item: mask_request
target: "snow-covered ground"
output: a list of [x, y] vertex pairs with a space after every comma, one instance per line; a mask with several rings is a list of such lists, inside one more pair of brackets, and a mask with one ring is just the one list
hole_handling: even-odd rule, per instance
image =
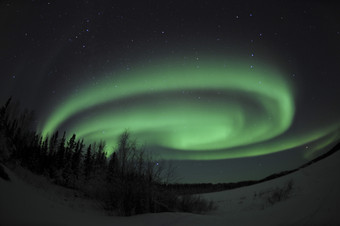
[[[328, 158], [292, 174], [267, 182], [233, 190], [201, 195], [209, 200], [214, 200], [217, 205], [218, 209], [210, 213], [202, 215], [183, 213], [168, 213], [148, 214], [126, 217], [108, 216], [99, 211], [94, 201], [84, 199], [72, 191], [52, 185], [39, 186], [39, 189], [28, 182], [7, 169], [11, 182], [0, 179], [0, 226], [15, 225], [93, 225], [97, 226], [108, 225], [184, 225], [284, 225], [340, 225], [340, 179], [339, 175], [340, 169], [340, 151]], [[293, 189], [288, 199], [270, 205], [264, 197], [269, 196], [271, 190], [277, 187], [283, 187], [291, 178], [293, 182]]]

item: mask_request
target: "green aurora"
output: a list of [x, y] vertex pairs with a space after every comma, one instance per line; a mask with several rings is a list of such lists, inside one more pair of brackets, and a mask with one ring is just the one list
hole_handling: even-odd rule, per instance
[[46, 136], [61, 128], [67, 128], [68, 133], [75, 133], [89, 143], [100, 140], [106, 141], [108, 153], [112, 153], [117, 142], [117, 138], [127, 128], [137, 139], [158, 152], [160, 158], [176, 160], [212, 160], [248, 157], [268, 154], [301, 146], [311, 142], [322, 140], [318, 146], [318, 150], [332, 143], [336, 137], [333, 132], [339, 125], [334, 125], [317, 129], [301, 135], [286, 133], [292, 125], [295, 111], [294, 94], [294, 86], [286, 80], [283, 73], [272, 67], [258, 63], [254, 67], [243, 61], [233, 61], [226, 59], [210, 59], [199, 63], [195, 61], [183, 63], [174, 61], [170, 63], [157, 63], [152, 67], [142, 67], [129, 71], [125, 71], [113, 76], [97, 86], [85, 84], [76, 95], [69, 95], [49, 116], [44, 124], [40, 125], [39, 130]]

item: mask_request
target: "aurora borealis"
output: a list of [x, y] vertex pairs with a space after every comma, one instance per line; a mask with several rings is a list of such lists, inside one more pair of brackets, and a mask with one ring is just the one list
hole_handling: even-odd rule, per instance
[[336, 22], [338, 17], [336, 4], [316, 2], [312, 3], [261, 4], [253, 2], [169, 3], [163, 5], [135, 3], [131, 5], [122, 3], [81, 1], [67, 4], [63, 1], [14, 3], [8, 1], [2, 5], [2, 14], [9, 25], [1, 24], [6, 35], [2, 38], [4, 71], [1, 80], [1, 98], [2, 102], [12, 95], [28, 107], [37, 111], [36, 129], [47, 137], [57, 130], [67, 132], [68, 137], [75, 133], [87, 143], [105, 140], [107, 153], [112, 153], [116, 146], [118, 136], [127, 129], [137, 141], [155, 154], [155, 158], [169, 160], [177, 166], [184, 181], [218, 181], [257, 178], [272, 172], [292, 168], [323, 152], [339, 139], [340, 111], [338, 100], [340, 27]]
[[[259, 154], [239, 151], [235, 154], [218, 154], [214, 157], [214, 152], [220, 152], [225, 149], [256, 143], [270, 139], [279, 135], [289, 128], [294, 115], [294, 102], [291, 88], [279, 75], [276, 71], [263, 69], [259, 66], [255, 69], [243, 66], [226, 67], [222, 60], [219, 64], [215, 62], [205, 65], [201, 63], [199, 69], [193, 64], [182, 66], [158, 64], [158, 67], [143, 71], [138, 71], [124, 76], [131, 78], [127, 80], [110, 81], [97, 88], [86, 88], [76, 96], [67, 100], [52, 115], [42, 130], [44, 135], [55, 130], [69, 118], [84, 111], [88, 113], [80, 117], [76, 117], [74, 125], [69, 126], [71, 131], [88, 140], [95, 141], [101, 139], [107, 141], [110, 147], [117, 143], [116, 138], [127, 128], [134, 132], [137, 137], [151, 145], [156, 145], [164, 148], [177, 149], [175, 156], [166, 156], [171, 159], [181, 159], [186, 158], [200, 160], [250, 156]], [[178, 154], [189, 150], [200, 151], [194, 155]], [[269, 153], [276, 150], [267, 150], [263, 153]], [[127, 102], [122, 106], [118, 106], [122, 102]], [[247, 132], [247, 136], [242, 135]]]
[[[88, 141], [94, 142], [101, 139], [107, 142], [107, 151], [111, 153], [119, 135], [127, 129], [132, 131], [137, 138], [145, 142], [151, 148], [169, 149], [166, 153], [158, 152], [160, 159], [211, 160], [246, 157], [268, 154], [300, 146], [315, 141], [328, 135], [336, 129], [338, 124], [317, 132], [313, 131], [292, 139], [275, 139], [289, 129], [293, 120], [295, 109], [293, 86], [283, 79], [279, 71], [262, 67], [258, 63], [256, 69], [226, 60], [212, 60], [206, 64], [201, 63], [198, 69], [194, 63], [183, 65], [168, 65], [157, 62], [157, 67], [129, 73], [114, 81], [106, 81], [101, 87], [86, 87], [75, 96], [68, 99], [56, 110], [42, 127], [42, 133], [46, 135], [50, 132], [54, 131], [69, 120], [73, 122], [67, 126], [69, 130]], [[331, 139], [317, 148], [322, 148], [335, 140]], [[233, 66], [228, 67], [222, 62], [227, 62]]]

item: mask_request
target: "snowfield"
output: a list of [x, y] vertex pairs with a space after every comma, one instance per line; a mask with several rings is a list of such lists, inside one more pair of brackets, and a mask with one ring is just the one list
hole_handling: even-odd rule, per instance
[[[185, 226], [190, 225], [279, 225], [340, 225], [340, 193], [340, 179], [339, 175], [340, 169], [340, 151], [331, 156], [289, 175], [270, 181], [255, 185], [232, 190], [205, 194], [201, 196], [207, 199], [215, 201], [218, 208], [212, 212], [202, 215], [183, 213], [168, 213], [146, 214], [129, 217], [108, 216], [105, 212], [100, 211], [98, 204], [93, 201], [77, 195], [74, 191], [56, 186], [44, 183], [37, 187], [20, 176], [6, 168], [5, 169], [11, 180], [10, 182], [0, 179], [0, 226], [23, 225], [41, 226], [54, 225], [85, 225], [106, 226], [119, 225], [155, 225], [160, 226], [181, 225]], [[272, 204], [267, 201], [274, 188], [282, 188], [292, 179], [293, 186], [288, 198]]]

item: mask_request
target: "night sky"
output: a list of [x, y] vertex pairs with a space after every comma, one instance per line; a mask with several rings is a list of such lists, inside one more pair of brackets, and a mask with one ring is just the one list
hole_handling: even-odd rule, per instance
[[227, 182], [261, 178], [273, 173], [294, 168], [323, 153], [338, 140], [340, 124], [340, 4], [333, 1], [152, 1], [0, 1], [0, 24], [1, 104], [11, 96], [23, 106], [36, 111], [36, 130], [46, 136], [57, 130], [67, 132], [70, 137], [74, 132], [87, 143], [104, 139], [109, 153], [114, 149], [118, 136], [126, 129], [158, 159], [165, 159], [174, 164], [180, 182]]

